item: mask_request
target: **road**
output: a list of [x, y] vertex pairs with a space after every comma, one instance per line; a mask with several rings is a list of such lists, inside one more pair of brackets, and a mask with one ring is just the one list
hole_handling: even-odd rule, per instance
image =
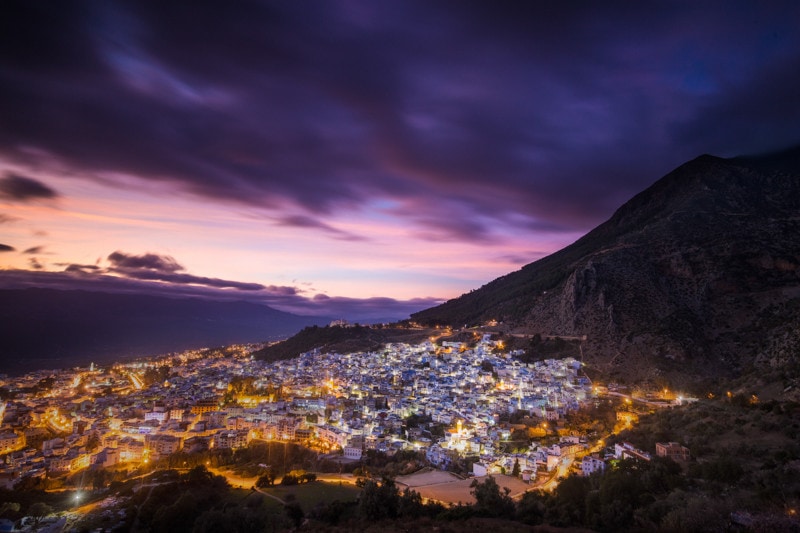
[[671, 403], [667, 401], [652, 401], [617, 392], [608, 391], [604, 393], [605, 395], [612, 396], [620, 397], [629, 400], [633, 402], [638, 402], [653, 407], [657, 407], [661, 408], [672, 407]]
[[547, 481], [540, 485], [534, 486], [532, 490], [539, 489], [548, 491], [552, 491], [559, 483], [559, 479], [567, 476], [570, 467], [573, 461], [571, 458], [565, 458], [560, 461], [553, 475]]
[[331, 483], [344, 483], [356, 485], [357, 478], [351, 474], [320, 473], [319, 473], [317, 475], [317, 480], [326, 482]]

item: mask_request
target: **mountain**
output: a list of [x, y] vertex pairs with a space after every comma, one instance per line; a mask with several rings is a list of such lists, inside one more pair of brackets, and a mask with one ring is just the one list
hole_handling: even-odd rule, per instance
[[307, 326], [330, 322], [328, 318], [299, 316], [279, 311], [266, 306], [242, 301], [226, 302], [189, 298], [179, 299], [148, 295], [126, 294], [29, 288], [16, 290], [0, 290], [0, 372], [15, 373], [41, 368], [56, 368], [119, 360], [126, 357], [151, 355], [200, 347], [275, 340], [288, 336]]
[[290, 338], [284, 341], [267, 346], [253, 353], [253, 357], [269, 361], [292, 359], [303, 353], [316, 349], [332, 352], [345, 353], [364, 351], [376, 351], [382, 348], [386, 343], [402, 343], [419, 344], [438, 332], [434, 329], [385, 326], [381, 325], [369, 326], [355, 325], [353, 326], [327, 326], [323, 327], [311, 326], [305, 328]]
[[[607, 379], [696, 381], [737, 376], [754, 371], [775, 373], [788, 387], [797, 376], [800, 350], [800, 147], [760, 157], [721, 158], [704, 155], [677, 168], [618, 209], [611, 218], [568, 247], [439, 306], [413, 314], [411, 318], [423, 324], [476, 325], [492, 320], [502, 321], [504, 331], [525, 335], [587, 336], [580, 347], [588, 369]], [[515, 340], [530, 350], [540, 336], [528, 341]]]

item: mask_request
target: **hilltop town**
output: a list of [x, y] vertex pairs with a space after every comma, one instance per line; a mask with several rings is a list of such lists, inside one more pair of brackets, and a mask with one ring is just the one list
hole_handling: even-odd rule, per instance
[[[484, 334], [472, 347], [456, 342], [387, 345], [381, 351], [341, 354], [312, 351], [291, 360], [272, 362], [256, 361], [251, 355], [260, 345], [244, 345], [216, 351], [192, 351], [148, 361], [102, 368], [89, 367], [54, 373], [43, 371], [4, 381], [0, 448], [4, 459], [0, 473], [4, 485], [10, 489], [25, 479], [48, 479], [92, 468], [141, 465], [180, 452], [246, 447], [253, 441], [294, 441], [343, 460], [357, 461], [371, 449], [391, 455], [400, 449], [421, 451], [433, 467], [483, 475], [508, 472], [530, 482], [548, 474], [564, 474], [574, 458], [600, 449], [603, 435], [558, 434], [559, 422], [566, 414], [597, 400], [598, 389], [582, 372], [580, 362], [571, 358], [523, 364], [503, 349], [503, 344]], [[525, 436], [552, 437], [538, 445], [509, 447], [513, 433], [522, 430]], [[602, 458], [583, 462], [588, 471], [603, 468]], [[509, 423], [513, 414], [525, 413], [528, 426]]]

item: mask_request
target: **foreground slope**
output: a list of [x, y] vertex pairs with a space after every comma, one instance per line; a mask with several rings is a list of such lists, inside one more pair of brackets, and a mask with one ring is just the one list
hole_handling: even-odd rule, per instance
[[764, 157], [724, 159], [706, 155], [684, 164], [623, 205], [609, 220], [566, 248], [458, 298], [411, 316], [420, 323], [478, 324], [495, 318], [514, 331], [529, 334], [587, 336], [582, 348], [589, 368], [607, 378], [640, 379], [667, 375], [700, 378], [737, 375], [758, 368], [783, 368], [796, 373], [800, 341], [800, 147]]

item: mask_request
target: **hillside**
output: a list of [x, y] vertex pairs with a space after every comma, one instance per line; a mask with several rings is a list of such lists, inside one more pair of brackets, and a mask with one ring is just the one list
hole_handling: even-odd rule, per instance
[[200, 347], [273, 340], [289, 336], [306, 326], [330, 321], [326, 318], [297, 316], [254, 303], [212, 301], [193, 298], [176, 299], [157, 296], [43, 289], [0, 290], [0, 372], [16, 373], [39, 368], [56, 368], [118, 360], [124, 357], [151, 355]]
[[381, 348], [384, 344], [397, 342], [418, 343], [428, 338], [434, 331], [426, 329], [411, 329], [399, 327], [385, 327], [356, 325], [352, 327], [331, 326], [321, 327], [313, 326], [307, 327], [285, 341], [268, 346], [254, 353], [255, 358], [270, 361], [290, 359], [315, 349], [332, 352], [345, 353], [374, 350]]
[[789, 376], [797, 376], [797, 355], [800, 351], [800, 148], [761, 157], [724, 159], [706, 155], [684, 164], [623, 205], [613, 216], [574, 244], [458, 298], [411, 316], [422, 324], [475, 325], [494, 319], [502, 321], [506, 330], [527, 334], [587, 336], [582, 349], [590, 372], [608, 379], [697, 381], [770, 368], [790, 371]]

